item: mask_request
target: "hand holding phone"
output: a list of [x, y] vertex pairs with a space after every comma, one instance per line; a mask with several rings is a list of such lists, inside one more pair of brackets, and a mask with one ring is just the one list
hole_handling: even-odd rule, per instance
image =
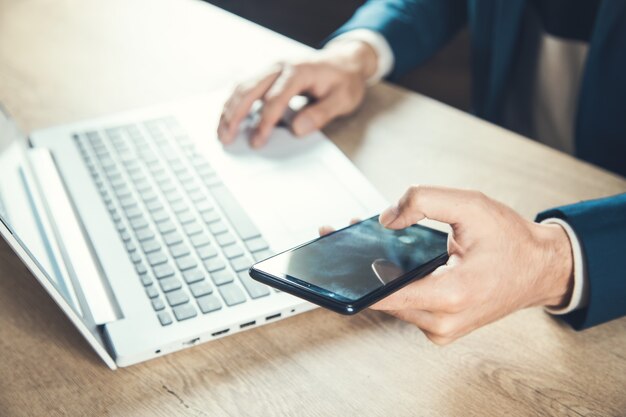
[[447, 234], [419, 225], [414, 225], [402, 230], [388, 230], [378, 222], [378, 215], [366, 220], [331, 233], [257, 263], [250, 270], [251, 278], [342, 314], [354, 314], [371, 305], [414, 280], [425, 276], [447, 261]]

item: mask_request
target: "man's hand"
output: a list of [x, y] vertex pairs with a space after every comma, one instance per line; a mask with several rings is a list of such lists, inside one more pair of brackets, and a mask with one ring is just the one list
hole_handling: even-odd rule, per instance
[[[384, 311], [417, 326], [436, 344], [446, 344], [480, 327], [497, 320], [517, 310], [533, 306], [560, 306], [570, 300], [573, 284], [573, 258], [570, 242], [565, 231], [559, 225], [541, 225], [526, 220], [510, 208], [478, 192], [437, 187], [413, 186], [407, 191], [397, 204], [383, 212], [380, 217], [381, 224], [392, 229], [405, 228], [425, 218], [441, 221], [452, 225], [452, 232], [448, 241], [449, 261], [428, 276], [414, 282], [375, 304], [372, 308]], [[330, 228], [320, 228], [320, 234], [330, 233]]]
[[296, 62], [288, 62], [277, 64], [256, 78], [239, 84], [225, 104], [218, 127], [218, 137], [222, 143], [229, 144], [234, 140], [240, 125], [256, 100], [262, 100], [261, 118], [251, 139], [251, 145], [258, 148], [265, 144], [271, 131], [280, 120], [292, 98], [297, 95], [307, 95], [316, 101], [299, 112], [290, 126], [296, 135], [303, 136], [323, 127], [334, 118], [351, 113], [363, 100], [367, 78], [375, 72], [377, 58], [373, 49], [365, 43], [357, 41], [331, 43], [329, 47], [314, 53], [308, 59]]

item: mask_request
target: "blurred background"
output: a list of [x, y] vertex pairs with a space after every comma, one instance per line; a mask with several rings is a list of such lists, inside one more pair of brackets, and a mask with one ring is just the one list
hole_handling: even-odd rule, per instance
[[[286, 36], [313, 47], [319, 47], [322, 41], [345, 21], [349, 19], [354, 12], [365, 0], [207, 0], [215, 5]], [[470, 96], [470, 66], [469, 39], [467, 31], [463, 31], [425, 65], [401, 79], [398, 84], [463, 110], [469, 110]]]

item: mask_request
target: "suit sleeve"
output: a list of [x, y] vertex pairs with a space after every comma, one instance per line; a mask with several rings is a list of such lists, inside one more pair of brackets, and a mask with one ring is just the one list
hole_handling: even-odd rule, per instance
[[539, 214], [536, 220], [540, 221], [547, 218], [560, 218], [567, 222], [576, 233], [582, 249], [588, 282], [588, 303], [586, 307], [561, 316], [567, 322], [577, 330], [588, 328], [626, 315], [626, 271], [624, 267], [626, 260], [626, 193], [616, 196], [588, 201], [552, 209]]
[[343, 33], [357, 29], [368, 29], [382, 34], [389, 44], [394, 54], [395, 64], [390, 76], [394, 80], [425, 61], [439, 50], [467, 21], [467, 10], [466, 1], [462, 0], [370, 0], [360, 7], [351, 19], [331, 35], [330, 39]]

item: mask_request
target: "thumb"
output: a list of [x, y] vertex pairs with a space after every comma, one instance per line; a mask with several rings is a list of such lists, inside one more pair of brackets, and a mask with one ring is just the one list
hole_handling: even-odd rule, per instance
[[383, 226], [393, 229], [402, 229], [410, 226], [425, 218], [447, 223], [453, 226], [463, 221], [467, 215], [467, 206], [481, 194], [474, 191], [432, 186], [412, 186], [405, 193], [396, 205], [390, 207], [381, 213], [379, 220]]
[[341, 94], [331, 94], [320, 100], [306, 107], [297, 114], [292, 124], [292, 131], [298, 136], [304, 136], [322, 128], [334, 118], [342, 114], [342, 110], [346, 108], [345, 98], [340, 95]]

